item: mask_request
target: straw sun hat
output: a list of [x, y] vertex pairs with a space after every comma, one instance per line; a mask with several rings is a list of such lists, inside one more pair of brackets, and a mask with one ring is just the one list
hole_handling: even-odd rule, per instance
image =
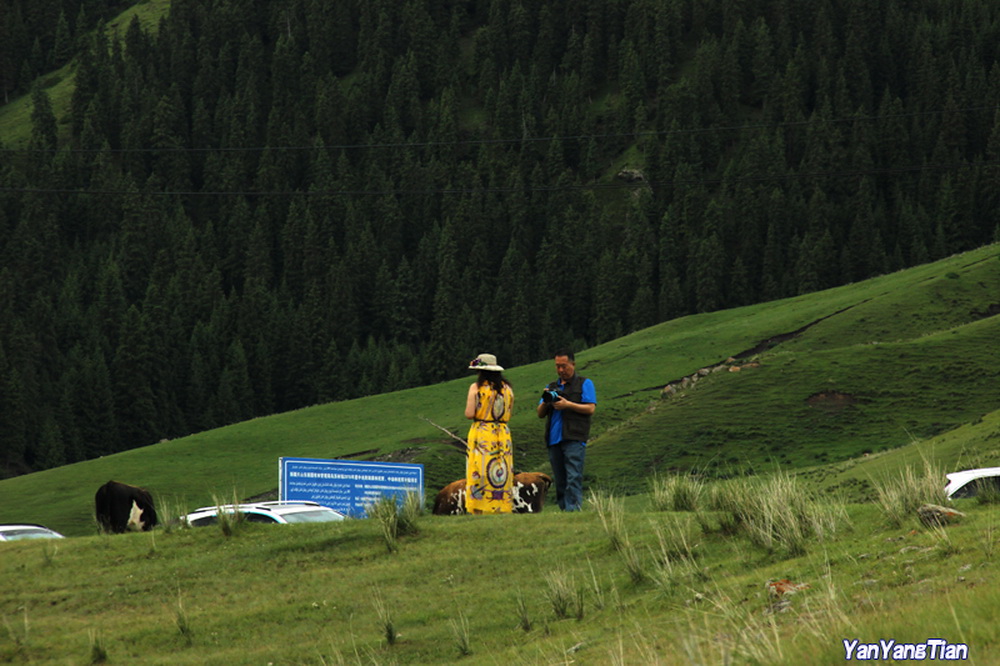
[[492, 354], [483, 353], [478, 355], [470, 364], [468, 368], [469, 370], [504, 371], [504, 367], [498, 366], [496, 356]]

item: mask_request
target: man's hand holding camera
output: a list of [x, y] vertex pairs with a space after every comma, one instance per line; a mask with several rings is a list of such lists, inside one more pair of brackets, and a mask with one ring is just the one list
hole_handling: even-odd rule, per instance
[[[558, 411], [568, 409], [583, 414], [593, 414], [595, 408], [595, 404], [585, 403], [577, 403], [566, 399], [565, 395], [562, 391], [548, 388], [542, 392], [542, 404]], [[539, 410], [541, 414], [542, 405]]]

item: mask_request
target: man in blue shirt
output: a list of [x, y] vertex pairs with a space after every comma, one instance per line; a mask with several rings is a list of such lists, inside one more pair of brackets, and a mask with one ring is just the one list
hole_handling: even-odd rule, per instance
[[596, 408], [596, 390], [592, 380], [576, 375], [574, 354], [568, 350], [559, 350], [555, 356], [555, 365], [559, 379], [549, 384], [537, 407], [538, 418], [548, 418], [546, 425], [546, 442], [556, 487], [557, 502], [563, 511], [579, 511], [582, 504], [582, 487], [586, 441], [589, 436], [591, 418]]

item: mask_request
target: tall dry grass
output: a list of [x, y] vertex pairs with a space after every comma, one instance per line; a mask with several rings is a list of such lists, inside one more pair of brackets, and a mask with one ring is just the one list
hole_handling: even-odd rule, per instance
[[947, 499], [944, 489], [944, 471], [929, 460], [924, 459], [922, 473], [907, 465], [894, 476], [886, 476], [879, 480], [873, 482], [876, 494], [876, 501], [890, 526], [898, 527], [908, 518], [913, 517], [920, 506], [927, 503], [938, 504], [946, 503]]
[[655, 475], [650, 482], [650, 498], [653, 509], [659, 511], [697, 511], [703, 502], [706, 490], [706, 485], [704, 481], [692, 475]]
[[783, 550], [792, 555], [804, 554], [809, 542], [827, 540], [850, 523], [844, 503], [832, 497], [824, 497], [821, 502], [801, 483], [788, 474], [780, 472], [764, 478], [748, 477], [713, 485], [710, 504], [716, 510], [722, 513], [720, 524], [722, 531], [744, 534], [755, 545], [770, 551]]

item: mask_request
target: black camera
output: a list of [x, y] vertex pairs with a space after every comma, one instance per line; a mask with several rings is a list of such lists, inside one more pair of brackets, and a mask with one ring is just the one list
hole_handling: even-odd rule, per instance
[[555, 389], [547, 388], [543, 389], [541, 398], [544, 403], [550, 403], [554, 402], [560, 398], [565, 398], [565, 392]]

